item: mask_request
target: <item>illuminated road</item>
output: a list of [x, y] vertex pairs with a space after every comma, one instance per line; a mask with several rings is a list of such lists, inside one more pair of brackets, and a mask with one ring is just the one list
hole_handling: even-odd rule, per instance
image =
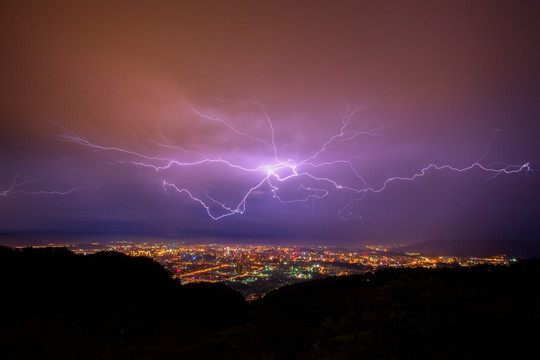
[[191, 272], [186, 274], [178, 275], [176, 276], [179, 278], [189, 277], [190, 276], [207, 272], [227, 267], [232, 267], [232, 265], [228, 264], [220, 264], [220, 265]]

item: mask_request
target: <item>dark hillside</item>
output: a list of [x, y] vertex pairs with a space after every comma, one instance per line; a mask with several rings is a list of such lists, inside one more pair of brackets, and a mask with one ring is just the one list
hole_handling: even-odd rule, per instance
[[102, 252], [92, 255], [77, 255], [63, 248], [22, 249], [18, 251], [0, 246], [0, 282], [2, 289], [2, 314], [0, 326], [0, 352], [5, 352], [3, 358], [17, 357], [22, 358], [121, 358], [125, 356], [147, 358], [146, 352], [164, 341], [169, 341], [171, 346], [175, 346], [176, 339], [195, 336], [236, 324], [243, 320], [246, 302], [240, 294], [221, 284], [180, 286], [161, 265], [149, 258], [131, 257], [115, 252]]
[[537, 325], [540, 318], [540, 267], [537, 261], [525, 261], [510, 267], [490, 267], [430, 270], [424, 269], [406, 269], [378, 271], [374, 275], [333, 278], [298, 284], [274, 291], [254, 305], [258, 310], [261, 317], [293, 322], [303, 325], [307, 334], [314, 334], [317, 340], [310, 352], [318, 355], [311, 358], [448, 358], [484, 358], [489, 355], [497, 357], [504, 353], [510, 355], [532, 347], [538, 334]]
[[59, 248], [15, 250], [0, 247], [0, 282], [3, 304], [0, 325], [0, 355], [2, 359], [20, 358], [59, 359], [336, 359], [450, 359], [518, 358], [528, 350], [534, 350], [539, 333], [537, 325], [540, 321], [540, 260], [523, 260], [507, 267], [482, 266], [473, 268], [441, 269], [394, 269], [358, 276], [328, 278], [284, 287], [251, 304], [246, 304], [240, 294], [221, 284], [179, 285], [159, 264], [148, 258], [135, 258], [112, 252], [83, 256]]

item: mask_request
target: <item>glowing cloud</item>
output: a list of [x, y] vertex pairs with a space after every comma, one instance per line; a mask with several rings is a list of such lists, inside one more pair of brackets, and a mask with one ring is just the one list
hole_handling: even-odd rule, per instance
[[[255, 108], [267, 129], [256, 128], [256, 133], [243, 130], [250, 127], [245, 117], [237, 117], [234, 123], [216, 111], [204, 111], [190, 105], [191, 112], [200, 122], [210, 122], [225, 129], [222, 136], [234, 144], [256, 143], [257, 154], [249, 154], [253, 159], [264, 158], [252, 166], [246, 165], [242, 156], [222, 155], [217, 156], [210, 154], [203, 149], [189, 150], [181, 144], [172, 144], [160, 126], [155, 126], [161, 140], [145, 139], [162, 150], [177, 153], [172, 156], [132, 150], [123, 147], [98, 144], [87, 139], [56, 124], [63, 132], [55, 136], [58, 140], [80, 145], [107, 156], [111, 165], [127, 164], [142, 169], [153, 170], [154, 177], [167, 193], [184, 194], [203, 207], [210, 218], [217, 220], [233, 215], [240, 215], [246, 213], [248, 199], [258, 195], [266, 189], [276, 201], [284, 204], [309, 202], [330, 197], [341, 203], [336, 214], [344, 220], [361, 217], [353, 212], [352, 205], [361, 200], [369, 193], [380, 193], [389, 187], [391, 183], [413, 181], [434, 171], [468, 172], [476, 169], [491, 176], [514, 174], [531, 170], [529, 163], [489, 166], [482, 163], [492, 142], [487, 143], [486, 153], [465, 167], [457, 167], [450, 164], [427, 164], [419, 169], [413, 169], [413, 176], [391, 176], [377, 186], [368, 184], [352, 161], [358, 156], [353, 151], [331, 152], [331, 150], [349, 144], [354, 144], [366, 137], [381, 137], [386, 126], [381, 126], [366, 130], [355, 128], [352, 120], [358, 117], [361, 108], [348, 108], [342, 113], [339, 129], [310, 154], [300, 159], [285, 157], [280, 150], [273, 122], [262, 104], [254, 101], [241, 102], [221, 101], [225, 103], [232, 103], [245, 109], [247, 114], [252, 114]], [[13, 193], [32, 179], [14, 184], [2, 195]], [[193, 174], [191, 178], [184, 174], [188, 170]], [[355, 179], [354, 184], [346, 179]]]

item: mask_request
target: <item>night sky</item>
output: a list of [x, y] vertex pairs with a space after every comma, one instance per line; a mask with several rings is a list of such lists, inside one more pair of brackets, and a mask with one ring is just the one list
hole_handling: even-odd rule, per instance
[[130, 1], [3, 1], [1, 6], [0, 157], [0, 231], [101, 236], [131, 236], [269, 243], [306, 242], [331, 244], [412, 243], [425, 240], [476, 239], [540, 240], [540, 4], [533, 1]]

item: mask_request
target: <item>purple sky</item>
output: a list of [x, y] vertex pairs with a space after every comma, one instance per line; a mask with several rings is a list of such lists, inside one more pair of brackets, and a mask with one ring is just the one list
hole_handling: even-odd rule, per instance
[[319, 242], [331, 244], [404, 243], [443, 239], [495, 239], [538, 240], [540, 233], [540, 65], [540, 4], [535, 1], [283, 1], [179, 2], [107, 1], [75, 6], [72, 1], [7, 2], [1, 3], [0, 162], [0, 232], [28, 231], [98, 235], [173, 236], [182, 239], [218, 239], [234, 242]]

